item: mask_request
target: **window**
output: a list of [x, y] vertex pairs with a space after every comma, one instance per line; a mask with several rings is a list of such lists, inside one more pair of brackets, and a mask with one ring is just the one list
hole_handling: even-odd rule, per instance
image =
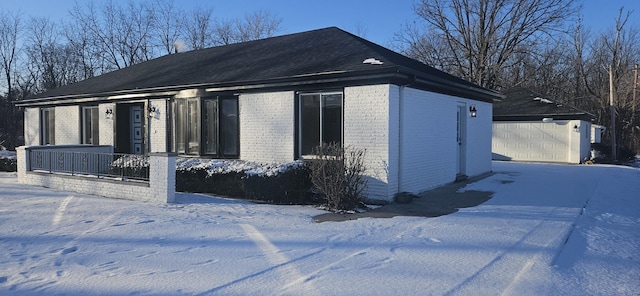
[[238, 99], [234, 96], [219, 96], [212, 98], [203, 98], [177, 99], [174, 103], [174, 124], [175, 130], [174, 151], [178, 153], [196, 155], [210, 155], [222, 158], [237, 157], [239, 152]]
[[342, 129], [343, 98], [342, 93], [310, 93], [308, 94], [300, 94], [299, 99], [299, 155], [309, 155], [313, 154], [313, 149], [323, 144], [336, 143], [342, 144]]
[[41, 145], [55, 145], [55, 108], [45, 108], [41, 109], [40, 118], [40, 122], [41, 140], [40, 138]]
[[99, 125], [98, 127], [99, 118], [98, 112], [99, 112], [97, 105], [90, 107], [82, 107], [82, 144], [99, 145]]

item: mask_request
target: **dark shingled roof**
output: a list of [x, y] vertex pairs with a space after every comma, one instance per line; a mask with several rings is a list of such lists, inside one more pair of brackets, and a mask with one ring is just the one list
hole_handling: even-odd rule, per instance
[[582, 120], [591, 121], [595, 116], [587, 112], [574, 107], [555, 102], [553, 100], [545, 98], [541, 95], [521, 87], [517, 87], [502, 91], [506, 98], [494, 101], [493, 108], [493, 121], [537, 121], [546, 118], [552, 118], [558, 120]]
[[[168, 55], [35, 95], [17, 103], [20, 107], [46, 102], [53, 103], [65, 100], [114, 96], [118, 95], [169, 92], [197, 88], [218, 88], [233, 91], [274, 87], [278, 86], [305, 85], [342, 82], [346, 85], [386, 82], [400, 84], [409, 84], [413, 87], [490, 102], [501, 95], [497, 92], [489, 90], [443, 72], [337, 28], [332, 27], [322, 29], [246, 42]], [[374, 58], [383, 64], [362, 63], [367, 58]]]

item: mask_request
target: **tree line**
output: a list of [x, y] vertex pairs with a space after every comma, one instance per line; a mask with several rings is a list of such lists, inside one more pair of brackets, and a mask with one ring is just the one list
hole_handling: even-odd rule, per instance
[[[610, 143], [612, 135], [616, 135], [616, 144], [640, 154], [640, 115], [637, 94], [637, 65], [640, 61], [640, 40], [637, 27], [629, 23], [633, 12], [620, 8], [617, 18], [610, 20], [610, 29], [595, 33], [583, 24], [580, 2], [573, 0], [419, 0], [413, 7], [418, 20], [405, 25], [402, 31], [395, 36], [395, 44], [401, 52], [425, 63], [488, 88], [500, 90], [518, 86], [527, 88], [560, 103], [576, 107], [595, 115], [596, 119], [594, 123], [606, 126], [608, 130], [604, 135], [604, 141]], [[613, 89], [613, 109], [610, 104], [610, 88]], [[612, 110], [616, 110], [614, 120], [612, 125]]]

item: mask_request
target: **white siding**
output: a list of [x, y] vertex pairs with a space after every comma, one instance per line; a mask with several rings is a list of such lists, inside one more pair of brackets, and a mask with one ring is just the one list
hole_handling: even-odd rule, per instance
[[26, 146], [31, 146], [40, 145], [40, 108], [26, 108], [24, 111], [24, 138]]
[[294, 127], [295, 123], [294, 118], [295, 114], [294, 109], [294, 105], [295, 95], [293, 91], [282, 92], [247, 94], [240, 95], [239, 100], [240, 142], [240, 158], [244, 160], [267, 163], [274, 162], [288, 162], [294, 160]]
[[80, 107], [76, 105], [77, 106], [59, 106], [55, 107], [55, 145], [77, 144], [81, 143], [81, 134]]
[[590, 146], [590, 122], [575, 120], [555, 120], [551, 122], [493, 122], [493, 137], [492, 150], [494, 159], [524, 161], [570, 163], [580, 163], [584, 158], [589, 156]]
[[397, 155], [397, 108], [392, 104], [397, 104], [397, 95], [390, 101], [391, 88], [397, 94], [397, 86], [384, 85], [349, 87], [344, 89], [344, 146], [359, 149], [366, 149], [365, 161], [366, 171], [368, 178], [368, 187], [366, 192], [368, 199], [392, 200], [397, 186], [397, 167], [390, 163], [390, 150]]

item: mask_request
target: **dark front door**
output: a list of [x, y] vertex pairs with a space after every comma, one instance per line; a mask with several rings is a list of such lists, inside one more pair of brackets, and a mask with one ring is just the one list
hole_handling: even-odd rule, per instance
[[115, 152], [119, 153], [142, 154], [145, 152], [144, 145], [145, 126], [144, 113], [144, 106], [141, 102], [134, 104], [117, 104], [115, 118], [116, 118], [115, 131], [116, 136], [115, 147]]

